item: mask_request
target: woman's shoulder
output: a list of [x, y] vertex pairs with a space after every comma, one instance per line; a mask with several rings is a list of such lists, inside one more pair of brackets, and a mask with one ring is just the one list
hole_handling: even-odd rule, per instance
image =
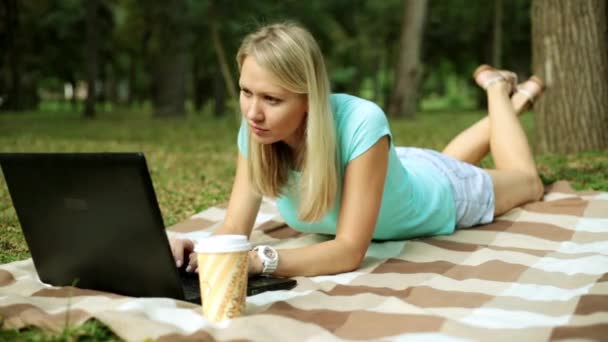
[[359, 121], [379, 120], [384, 121], [386, 116], [383, 110], [377, 104], [372, 101], [348, 94], [332, 94], [331, 99], [332, 112], [334, 113], [335, 119], [338, 124], [349, 122], [351, 123]]
[[379, 106], [374, 102], [363, 98], [348, 94], [342, 93], [335, 93], [330, 96], [330, 101], [333, 108], [338, 109], [356, 109], [364, 107], [365, 108], [373, 108], [381, 110]]
[[347, 94], [333, 94], [331, 98], [338, 140], [343, 163], [347, 163], [369, 149], [381, 137], [385, 135], [391, 135], [388, 121], [384, 112], [378, 105], [371, 101]]
[[369, 100], [347, 94], [332, 94], [330, 100], [333, 114], [335, 120], [338, 125], [348, 122], [352, 124], [359, 121], [378, 120], [384, 120], [386, 115], [383, 110], [375, 103]]

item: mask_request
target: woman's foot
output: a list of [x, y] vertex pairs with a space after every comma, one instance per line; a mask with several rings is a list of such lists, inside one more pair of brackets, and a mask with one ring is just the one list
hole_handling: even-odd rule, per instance
[[517, 75], [511, 71], [503, 70], [498, 70], [489, 65], [485, 64], [481, 65], [474, 71], [473, 76], [474, 79], [479, 86], [485, 90], [492, 85], [499, 82], [506, 82], [509, 87], [509, 94], [513, 93], [515, 89], [515, 85], [517, 84]]
[[529, 109], [534, 102], [541, 96], [544, 90], [544, 82], [540, 78], [536, 76], [532, 76], [527, 80], [517, 86], [515, 91], [511, 98], [511, 101], [518, 115], [522, 114]]
[[521, 94], [527, 99], [530, 104], [534, 103], [542, 94], [544, 90], [545, 86], [543, 81], [537, 76], [533, 75], [528, 80], [516, 86], [516, 94]]

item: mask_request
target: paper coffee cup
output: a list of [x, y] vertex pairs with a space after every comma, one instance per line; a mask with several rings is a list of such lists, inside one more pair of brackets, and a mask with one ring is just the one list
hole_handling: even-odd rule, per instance
[[201, 295], [202, 313], [207, 319], [216, 322], [240, 316], [245, 312], [248, 274], [248, 252], [252, 248], [245, 235], [214, 235], [197, 241], [195, 248], [198, 258], [198, 267]]

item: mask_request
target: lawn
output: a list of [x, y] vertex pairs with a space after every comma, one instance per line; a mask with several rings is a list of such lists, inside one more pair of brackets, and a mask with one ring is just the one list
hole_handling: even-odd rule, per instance
[[[184, 119], [152, 119], [148, 113], [127, 111], [100, 114], [96, 120], [85, 120], [75, 113], [50, 111], [15, 114], [0, 114], [0, 152], [83, 152], [102, 151], [111, 152], [140, 151], [145, 153], [162, 213], [167, 226], [174, 224], [205, 208], [227, 201], [230, 190], [236, 155], [236, 136], [239, 120], [235, 117], [215, 118], [203, 115], [190, 115]], [[391, 123], [395, 144], [440, 149], [457, 133], [483, 116], [481, 112], [448, 113], [444, 112], [428, 112], [420, 114], [416, 120], [411, 121], [391, 119]], [[544, 155], [536, 157], [543, 180], [547, 183], [560, 179], [570, 180], [576, 189], [592, 189], [608, 191], [608, 151], [596, 151], [572, 155]], [[27, 249], [3, 177], [0, 177], [0, 264], [30, 257]], [[27, 329], [23, 331], [0, 331], [0, 340], [45, 340], [70, 341], [83, 339], [106, 340], [116, 337], [98, 322], [92, 321], [77, 329], [66, 329], [62, 335], [54, 336], [35, 329]], [[531, 140], [534, 131], [532, 114], [526, 114], [522, 120]], [[483, 161], [482, 165], [491, 166], [491, 158]]]

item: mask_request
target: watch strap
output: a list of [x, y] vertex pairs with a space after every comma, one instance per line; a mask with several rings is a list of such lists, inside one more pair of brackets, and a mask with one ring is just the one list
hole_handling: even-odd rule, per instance
[[261, 245], [255, 247], [254, 250], [257, 254], [263, 265], [262, 275], [269, 275], [273, 273], [276, 269], [278, 265], [279, 257], [277, 251], [273, 248], [269, 246]]

